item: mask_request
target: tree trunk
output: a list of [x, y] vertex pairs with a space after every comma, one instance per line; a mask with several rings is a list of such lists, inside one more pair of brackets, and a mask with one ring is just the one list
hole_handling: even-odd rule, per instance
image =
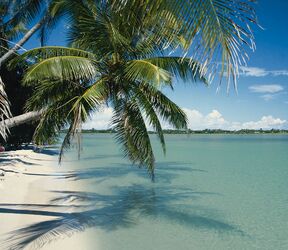
[[[11, 118], [7, 119], [3, 121], [4, 117], [4, 111], [5, 111], [1, 106], [0, 109], [0, 136], [1, 136], [5, 139], [6, 139], [7, 133], [6, 134], [7, 130], [8, 129], [12, 127], [17, 126], [30, 121], [39, 119], [42, 112], [31, 112]], [[0, 67], [11, 58], [11, 57], [22, 45], [26, 43], [35, 32], [40, 29], [43, 24], [44, 24], [48, 17], [48, 14], [45, 14], [45, 16], [29, 30], [17, 44], [6, 52], [0, 59]], [[6, 95], [4, 90], [0, 89], [1, 93], [0, 93], [2, 96]], [[9, 103], [4, 107], [9, 111]]]
[[2, 64], [3, 65], [23, 44], [27, 42], [34, 33], [44, 24], [48, 17], [47, 13], [43, 18], [30, 29], [24, 36], [14, 47], [10, 49], [2, 56], [1, 55], [0, 62], [0, 69]]
[[3, 125], [2, 122], [5, 120], [3, 119], [7, 119], [11, 117], [11, 114], [9, 102], [7, 98], [7, 96], [4, 90], [4, 84], [0, 75], [0, 136], [5, 140], [7, 137], [7, 128], [4, 123]]
[[28, 122], [35, 121], [39, 120], [43, 112], [44, 111], [32, 111], [30, 112], [7, 119], [1, 122], [0, 125], [1, 127], [5, 125], [8, 129]]

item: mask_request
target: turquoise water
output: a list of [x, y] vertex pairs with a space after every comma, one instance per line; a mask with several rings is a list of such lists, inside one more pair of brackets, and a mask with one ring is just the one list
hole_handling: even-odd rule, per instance
[[83, 204], [90, 205], [94, 208], [88, 213], [95, 219], [92, 228], [91, 249], [106, 250], [145, 250], [149, 249], [166, 250], [184, 250], [189, 249], [206, 250], [215, 249], [223, 250], [230, 249], [237, 250], [244, 249], [255, 250], [288, 249], [288, 156], [287, 152], [288, 144], [288, 135], [245, 135], [241, 136], [235, 135], [166, 135], [167, 153], [164, 157], [155, 137], [152, 137], [157, 159], [155, 184], [151, 182], [145, 170], [133, 166], [123, 158], [119, 148], [115, 143], [112, 135], [102, 134], [84, 134], [83, 139], [83, 150], [80, 162], [75, 159], [74, 152], [70, 151], [66, 154], [64, 166], [72, 166], [76, 174], [72, 177], [83, 183], [85, 191], [74, 194]]

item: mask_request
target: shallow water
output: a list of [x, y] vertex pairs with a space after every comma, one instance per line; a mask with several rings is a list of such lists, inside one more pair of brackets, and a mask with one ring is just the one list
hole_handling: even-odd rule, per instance
[[189, 249], [206, 250], [215, 249], [223, 250], [230, 249], [237, 250], [244, 249], [255, 250], [288, 249], [288, 156], [287, 152], [288, 144], [288, 135], [166, 135], [167, 153], [164, 157], [154, 135], [152, 138], [157, 160], [156, 169], [156, 180], [153, 184], [144, 169], [139, 169], [123, 159], [120, 149], [115, 143], [112, 135], [104, 134], [84, 134], [83, 139], [83, 150], [80, 161], [76, 160], [75, 151], [66, 152], [64, 167], [72, 168], [76, 171], [73, 177], [84, 184], [85, 192], [77, 194], [79, 199], [93, 206], [90, 215], [94, 218], [93, 233], [90, 245], [93, 250], [97, 244], [97, 250], [145, 250], [149, 249], [166, 250], [184, 250]]

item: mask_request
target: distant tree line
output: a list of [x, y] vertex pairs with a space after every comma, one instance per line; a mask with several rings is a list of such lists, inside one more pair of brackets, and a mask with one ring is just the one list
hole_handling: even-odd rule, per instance
[[[190, 130], [192, 129], [184, 130], [179, 130], [167, 129], [162, 131], [164, 132], [162, 133], [169, 134], [288, 134], [288, 130], [282, 129], [269, 129], [271, 130], [263, 129], [251, 129], [231, 130], [214, 129], [194, 130]], [[109, 134], [117, 132], [112, 129], [103, 130], [93, 129], [95, 128], [91, 129], [85, 129], [81, 131], [84, 133], [105, 133]], [[157, 133], [153, 131], [149, 131], [149, 134], [155, 134]], [[62, 132], [66, 132], [64, 129]]]

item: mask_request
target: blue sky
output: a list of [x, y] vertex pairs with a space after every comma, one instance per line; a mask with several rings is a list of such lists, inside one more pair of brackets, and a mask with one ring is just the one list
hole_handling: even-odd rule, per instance
[[[238, 81], [238, 95], [232, 88], [227, 95], [225, 82], [223, 83], [219, 92], [216, 92], [219, 81], [216, 79], [212, 82], [210, 87], [203, 86], [201, 83], [191, 84], [176, 83], [174, 91], [166, 90], [165, 91], [169, 97], [185, 110], [189, 119], [189, 128], [194, 129], [215, 128], [230, 129], [253, 128], [262, 128], [266, 129], [275, 128], [288, 128], [288, 36], [287, 32], [288, 20], [287, 12], [288, 6], [288, 1], [282, 0], [259, 0], [256, 9], [259, 21], [264, 30], [255, 27], [256, 52], [249, 51], [250, 60], [248, 62], [246, 67], [243, 67]], [[87, 128], [106, 128], [112, 112], [112, 109], [105, 109], [102, 113], [98, 113], [93, 116], [91, 121], [84, 126]], [[65, 38], [64, 33], [65, 25], [63, 22], [51, 35], [47, 43], [50, 45], [65, 45]], [[27, 49], [39, 46], [39, 42], [35, 38], [25, 45], [26, 50]], [[167, 128], [170, 126], [164, 124]]]

